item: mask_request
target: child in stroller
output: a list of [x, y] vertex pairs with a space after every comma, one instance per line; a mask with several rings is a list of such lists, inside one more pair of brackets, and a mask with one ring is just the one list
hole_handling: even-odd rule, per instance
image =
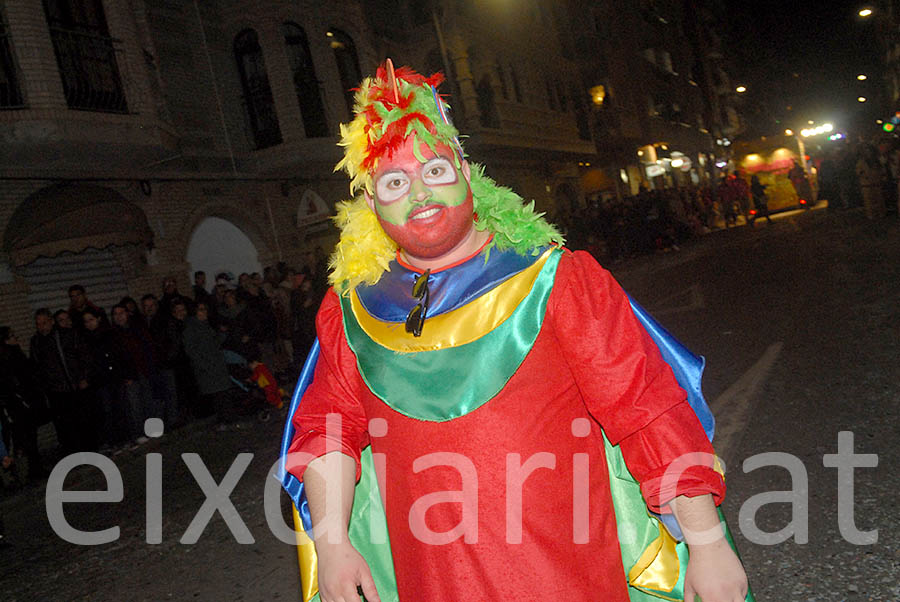
[[225, 357], [231, 379], [238, 388], [245, 393], [240, 404], [241, 413], [245, 415], [255, 415], [260, 422], [268, 422], [271, 417], [272, 410], [281, 410], [284, 406], [284, 391], [280, 389], [276, 380], [267, 366], [262, 362], [260, 357], [256, 354], [246, 358], [233, 350], [224, 350]]

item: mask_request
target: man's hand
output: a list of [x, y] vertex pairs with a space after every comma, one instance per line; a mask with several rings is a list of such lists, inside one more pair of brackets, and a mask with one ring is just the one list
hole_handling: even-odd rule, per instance
[[360, 586], [368, 602], [380, 602], [370, 570], [365, 561], [349, 541], [347, 530], [354, 495], [356, 459], [339, 452], [330, 452], [310, 462], [303, 476], [315, 536], [315, 545], [318, 557], [318, 585], [322, 602], [359, 602], [360, 598], [356, 588]]
[[319, 592], [322, 602], [359, 602], [358, 587], [360, 587], [368, 602], [381, 602], [378, 594], [369, 568], [364, 559], [350, 543], [330, 544], [317, 541], [316, 546], [318, 558], [318, 580]]
[[680, 496], [672, 500], [669, 504], [682, 529], [690, 552], [685, 581], [685, 602], [695, 602], [695, 596], [699, 596], [702, 602], [743, 602], [747, 596], [748, 584], [746, 575], [740, 561], [725, 538], [711, 494], [694, 497]]
[[746, 575], [740, 561], [724, 538], [715, 543], [690, 547], [690, 556], [687, 568], [684, 590], [686, 602], [694, 602], [696, 595], [704, 602], [743, 602], [747, 596], [748, 584]]

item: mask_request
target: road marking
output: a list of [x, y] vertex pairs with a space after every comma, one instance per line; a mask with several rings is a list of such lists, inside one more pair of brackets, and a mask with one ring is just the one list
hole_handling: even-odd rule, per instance
[[763, 382], [768, 376], [783, 346], [783, 342], [777, 342], [770, 345], [758, 361], [725, 391], [717, 397], [710, 406], [716, 418], [715, 448], [718, 456], [727, 456], [740, 441], [745, 429], [752, 408], [755, 404], [756, 398]]
[[700, 288], [699, 284], [695, 284], [690, 287], [673, 294], [654, 304], [653, 309], [651, 313], [656, 316], [678, 313], [702, 309], [706, 308], [705, 300]]

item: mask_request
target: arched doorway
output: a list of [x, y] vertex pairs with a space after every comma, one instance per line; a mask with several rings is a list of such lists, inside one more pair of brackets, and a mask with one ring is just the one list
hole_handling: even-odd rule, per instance
[[201, 270], [207, 273], [208, 287], [212, 284], [216, 275], [222, 272], [230, 273], [235, 280], [240, 273], [262, 272], [257, 249], [251, 240], [243, 231], [228, 220], [218, 217], [207, 217], [202, 220], [193, 231], [188, 247], [186, 259], [190, 266], [190, 276], [192, 282], [193, 272]]

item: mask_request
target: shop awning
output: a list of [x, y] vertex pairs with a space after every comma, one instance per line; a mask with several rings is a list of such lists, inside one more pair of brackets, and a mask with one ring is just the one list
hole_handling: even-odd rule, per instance
[[17, 266], [28, 264], [40, 256], [53, 257], [65, 251], [79, 253], [88, 248], [102, 249], [112, 245], [152, 243], [153, 233], [141, 208], [125, 199], [119, 192], [94, 184], [66, 183], [53, 185], [33, 193], [20, 204], [9, 221], [3, 238], [3, 250], [9, 257], [10, 263]]

